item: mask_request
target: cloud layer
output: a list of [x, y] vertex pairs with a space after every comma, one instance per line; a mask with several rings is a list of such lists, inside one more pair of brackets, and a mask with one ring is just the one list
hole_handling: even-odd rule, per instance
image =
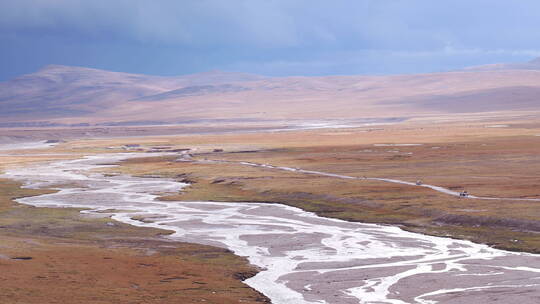
[[[189, 1], [158, 0], [7, 0], [0, 2], [0, 38], [3, 46], [0, 61], [15, 71], [27, 71], [36, 66], [49, 63], [88, 65], [137, 72], [164, 74], [178, 74], [215, 68], [237, 69], [272, 74], [400, 73], [436, 71], [500, 60], [507, 61], [524, 60], [539, 55], [540, 46], [540, 2], [535, 0], [508, 1], [494, 0], [341, 0], [331, 1], [309, 0], [198, 0]], [[34, 49], [33, 56], [29, 56], [27, 48]]]

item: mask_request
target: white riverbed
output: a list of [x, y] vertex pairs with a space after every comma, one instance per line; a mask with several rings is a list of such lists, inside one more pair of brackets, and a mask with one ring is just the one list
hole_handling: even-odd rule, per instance
[[43, 149], [52, 147], [58, 144], [57, 142], [37, 141], [39, 142], [29, 142], [7, 143], [0, 143], [0, 151], [13, 151], [18, 150], [39, 149]]
[[[390, 303], [394, 304], [413, 303], [429, 304], [436, 303], [537, 303], [540, 298], [540, 256], [523, 253], [512, 253], [465, 241], [434, 237], [402, 231], [396, 227], [354, 223], [320, 217], [293, 207], [277, 204], [205, 202], [163, 202], [155, 199], [164, 192], [177, 192], [187, 185], [169, 179], [103, 175], [90, 170], [111, 166], [104, 164], [148, 154], [126, 154], [91, 155], [83, 159], [62, 161], [8, 170], [2, 177], [24, 181], [26, 186], [32, 188], [56, 186], [58, 193], [17, 199], [21, 203], [42, 207], [70, 207], [89, 208], [86, 212], [115, 209], [111, 216], [116, 220], [139, 226], [164, 228], [176, 231], [170, 238], [178, 240], [219, 246], [231, 249], [238, 255], [248, 257], [251, 263], [265, 269], [245, 282], [268, 296], [274, 304], [335, 303]], [[149, 223], [131, 219], [140, 216], [154, 220]], [[65, 189], [58, 184], [70, 184]], [[341, 178], [353, 177], [335, 175]]]

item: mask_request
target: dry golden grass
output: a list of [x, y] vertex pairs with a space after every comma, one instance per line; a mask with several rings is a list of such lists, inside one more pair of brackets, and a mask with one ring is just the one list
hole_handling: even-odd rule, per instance
[[157, 236], [168, 232], [163, 230], [139, 228], [119, 223], [107, 224], [113, 222], [107, 218], [90, 218], [81, 216], [78, 209], [35, 208], [14, 203], [11, 198], [43, 193], [48, 191], [21, 189], [18, 183], [0, 179], [0, 303], [192, 303], [256, 303], [267, 302], [264, 297], [240, 282], [241, 278], [253, 275], [257, 271], [244, 260], [223, 249], [199, 245], [164, 241]]
[[[386, 127], [382, 130], [326, 130], [299, 132], [162, 138], [160, 143], [178, 147], [198, 148], [194, 152], [195, 160], [214, 159], [263, 163], [356, 176], [396, 178], [411, 181], [420, 179], [427, 183], [448, 187], [457, 191], [465, 189], [474, 195], [517, 198], [540, 198], [540, 183], [538, 176], [540, 165], [540, 133], [539, 125], [532, 122], [511, 125], [507, 128], [487, 128], [491, 123], [437, 125], [415, 124]], [[458, 237], [496, 245], [502, 248], [539, 252], [540, 248], [540, 236], [539, 231], [540, 203], [509, 200], [494, 201], [456, 198], [424, 188], [373, 181], [347, 180], [227, 164], [207, 164], [179, 162], [166, 158], [134, 159], [124, 163], [121, 170], [133, 174], [158, 174], [173, 177], [184, 174], [195, 183], [183, 193], [166, 199], [231, 201], [279, 202], [303, 208], [327, 216], [359, 221], [399, 224], [411, 230]], [[374, 144], [403, 144], [407, 143], [422, 144], [417, 146], [382, 146]], [[212, 153], [213, 148], [222, 148], [224, 152]]]
[[[156, 146], [169, 146], [173, 149], [190, 148], [196, 160], [210, 159], [257, 162], [357, 176], [386, 177], [436, 184], [458, 190], [465, 189], [476, 195], [511, 197], [539, 197], [540, 139], [540, 124], [534, 121], [500, 121], [436, 124], [420, 121], [413, 123], [371, 128], [263, 133], [118, 138], [71, 141], [46, 151], [66, 155], [23, 155], [0, 156], [0, 167], [27, 165], [32, 162], [79, 157], [86, 154], [126, 152], [121, 145], [138, 143], [146, 150]], [[3, 180], [0, 184], [0, 253], [9, 258], [0, 260], [0, 278], [5, 302], [43, 303], [43, 294], [53, 303], [76, 297], [90, 303], [168, 303], [172, 302], [189, 303], [203, 299], [210, 303], [237, 303], [239, 299], [255, 303], [263, 298], [234, 278], [235, 273], [253, 273], [244, 260], [220, 249], [203, 246], [160, 242], [155, 237], [164, 231], [138, 228], [118, 223], [114, 226], [105, 225], [108, 219], [93, 219], [81, 217], [77, 210], [34, 208], [13, 204], [9, 198], [40, 193], [33, 190], [21, 190], [16, 183]], [[168, 200], [191, 200], [277, 202], [299, 207], [326, 216], [356, 221], [395, 224], [416, 232], [467, 239], [508, 249], [540, 252], [540, 235], [537, 228], [540, 211], [539, 202], [489, 201], [456, 198], [423, 188], [372, 181], [340, 179], [227, 164], [205, 164], [174, 161], [177, 156], [157, 157], [148, 153], [148, 158], [132, 159], [108, 171], [119, 171], [137, 175], [149, 174], [166, 176], [193, 182], [183, 193], [161, 198]], [[378, 146], [374, 144], [408, 144], [423, 144], [418, 146]], [[508, 128], [487, 128], [496, 124], [509, 124]], [[32, 256], [32, 260], [11, 260], [16, 257]], [[222, 148], [225, 152], [211, 152]], [[28, 150], [27, 154], [40, 152]]]

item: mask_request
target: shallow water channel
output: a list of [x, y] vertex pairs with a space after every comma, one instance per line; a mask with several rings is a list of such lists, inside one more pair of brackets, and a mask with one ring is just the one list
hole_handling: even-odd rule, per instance
[[[407, 232], [396, 227], [357, 223], [325, 218], [289, 206], [277, 204], [248, 203], [159, 201], [155, 199], [165, 193], [181, 191], [186, 185], [170, 179], [104, 175], [91, 170], [109, 167], [113, 163], [127, 158], [148, 156], [144, 154], [109, 154], [88, 156], [83, 159], [61, 161], [8, 170], [2, 177], [24, 181], [28, 188], [57, 188], [57, 193], [18, 199], [18, 202], [41, 207], [66, 207], [89, 208], [85, 212], [110, 210], [112, 218], [122, 222], [145, 227], [157, 227], [176, 231], [169, 238], [181, 241], [214, 245], [230, 249], [239, 256], [246, 256], [251, 263], [263, 269], [260, 273], [244, 282], [270, 298], [274, 304], [338, 303], [540, 303], [540, 255], [502, 251], [480, 244]], [[133, 218], [146, 218], [144, 222]]]

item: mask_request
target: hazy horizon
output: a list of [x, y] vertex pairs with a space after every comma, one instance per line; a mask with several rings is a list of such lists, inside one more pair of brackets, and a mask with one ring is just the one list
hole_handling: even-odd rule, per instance
[[[89, 69], [120, 73], [135, 74], [147, 76], [172, 77], [179, 77], [192, 75], [196, 74], [213, 73], [249, 74], [267, 77], [307, 77], [314, 76], [312, 77], [337, 76], [384, 76], [403, 75], [426, 74], [433, 73], [459, 71], [458, 69], [453, 69], [445, 71], [438, 71], [399, 73], [386, 73], [382, 74], [373, 73], [347, 74], [343, 73], [339, 74], [301, 75], [303, 74], [275, 75], [271, 75], [246, 71], [240, 71], [217, 69], [212, 69], [183, 73], [182, 73], [163, 75], [147, 73], [141, 72], [141, 73], [110, 69], [91, 67], [92, 66], [72, 65], [51, 63], [43, 65], [32, 71], [23, 74], [15, 75], [6, 79], [0, 79], [0, 82], [4, 82], [26, 75], [36, 73], [43, 70], [55, 67], [63, 67], [79, 69]], [[492, 64], [504, 64], [508, 63], [512, 64], [515, 63], [519, 64], [528, 62], [497, 62]], [[473, 66], [464, 66], [465, 69]]]

